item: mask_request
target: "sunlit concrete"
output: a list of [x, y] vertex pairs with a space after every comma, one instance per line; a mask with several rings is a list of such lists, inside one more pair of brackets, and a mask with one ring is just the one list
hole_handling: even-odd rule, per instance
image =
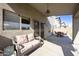
[[70, 42], [72, 42], [72, 38], [71, 40], [68, 36], [62, 37], [51, 36], [48, 38], [49, 39], [44, 41], [44, 45], [36, 50], [31, 54], [29, 55], [32, 56], [79, 56], [79, 50], [78, 52], [79, 45], [74, 45]]
[[32, 56], [61, 56], [62, 55], [63, 56], [62, 48], [59, 46], [55, 44], [53, 44], [47, 41], [44, 41], [44, 45], [43, 46], [39, 48], [31, 54], [29, 55]]

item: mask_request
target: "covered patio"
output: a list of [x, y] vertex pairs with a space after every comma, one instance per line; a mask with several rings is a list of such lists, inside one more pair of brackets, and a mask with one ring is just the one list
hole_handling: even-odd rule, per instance
[[[28, 55], [31, 56], [76, 56], [78, 55], [79, 57], [79, 40], [77, 37], [76, 39], [76, 34], [78, 38], [78, 35], [77, 35], [79, 24], [79, 8], [78, 6], [79, 4], [75, 4], [71, 3], [71, 4], [68, 3], [64, 4], [66, 3], [61, 4], [57, 3], [59, 4], [55, 3], [56, 4], [52, 3], [47, 4], [45, 3], [35, 3], [23, 4], [19, 3], [21, 4], [14, 3], [16, 4], [7, 3], [5, 4], [0, 4], [0, 14], [1, 12], [0, 19], [0, 36], [3, 37], [5, 37], [11, 40], [13, 40], [13, 37], [17, 35], [24, 34], [26, 34], [33, 33], [34, 35], [42, 37], [44, 42], [43, 46], [37, 49], [33, 52], [30, 54]], [[63, 37], [57, 37], [53, 35], [50, 35], [48, 34], [50, 25], [48, 27], [47, 24], [47, 17], [50, 16], [58, 16], [60, 15], [72, 15], [73, 17], [73, 27], [72, 31], [73, 31], [72, 37], [71, 38], [68, 34]], [[16, 15], [19, 20], [19, 23], [20, 25], [18, 30], [10, 30], [12, 29], [8, 30], [4, 29], [3, 24], [4, 26], [4, 18], [3, 9], [8, 10], [8, 12], [14, 13], [15, 15], [16, 13]], [[27, 16], [29, 20], [30, 18], [30, 26], [29, 30], [24, 30], [22, 29], [26, 29], [22, 27], [22, 22], [23, 24], [22, 20], [27, 19]], [[49, 14], [46, 13], [47, 9], [51, 10], [50, 11], [49, 13], [48, 11]], [[12, 16], [15, 17], [11, 20], [16, 21], [16, 18], [16, 17]], [[9, 13], [8, 13], [8, 16], [7, 14], [6, 14], [8, 17]], [[0, 46], [1, 47], [3, 47], [3, 45]], [[0, 40], [1, 39], [3, 38], [0, 38]], [[13, 20], [14, 18], [15, 20]], [[6, 46], [6, 43], [5, 44]]]
[[[56, 56], [62, 56], [60, 55], [65, 56], [79, 56], [79, 44], [78, 46], [79, 42], [78, 44], [79, 40], [77, 39], [75, 39], [75, 37], [77, 34], [78, 33], [74, 30], [77, 30], [78, 32], [77, 27], [74, 27], [78, 25], [75, 25], [79, 23], [75, 23], [76, 19], [75, 18], [79, 19], [78, 18], [79, 18], [78, 15], [79, 7], [78, 6], [79, 4], [55, 4], [49, 3], [51, 4], [46, 4], [40, 3], [42, 4], [38, 3], [40, 4], [28, 4], [35, 8], [46, 16], [47, 16], [46, 14], [46, 10], [49, 9], [50, 10], [50, 14], [49, 12], [48, 16], [53, 16], [66, 15], [72, 15], [73, 17], [73, 23], [72, 32], [73, 32], [71, 37], [68, 33], [66, 36], [58, 38], [59, 37], [53, 36], [48, 36], [44, 42], [45, 42], [43, 46], [42, 47], [38, 49], [34, 52], [31, 54], [29, 55], [32, 56], [36, 56], [34, 55], [39, 56], [47, 56], [45, 55], [50, 56], [51, 54], [51, 56], [55, 55]], [[77, 14], [77, 17], [76, 16]], [[72, 44], [73, 43], [75, 44]]]

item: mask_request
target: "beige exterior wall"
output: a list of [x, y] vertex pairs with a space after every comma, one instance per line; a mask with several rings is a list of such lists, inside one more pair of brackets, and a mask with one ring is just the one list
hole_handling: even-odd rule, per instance
[[79, 44], [79, 37], [78, 39], [79, 35], [79, 11], [77, 11], [76, 16], [75, 14], [73, 21], [74, 19], [73, 24], [73, 36], [74, 42], [75, 44]]
[[[23, 34], [33, 33], [34, 32], [33, 27], [33, 20], [37, 20], [41, 22], [45, 22], [46, 20], [44, 15], [43, 15], [39, 12], [27, 4], [0, 4], [0, 36], [3, 37], [11, 39], [14, 39], [12, 38], [16, 35]], [[3, 27], [3, 23], [2, 25], [3, 21], [3, 11], [2, 13], [3, 10], [4, 9], [14, 12], [23, 16], [26, 16], [31, 17], [31, 26], [30, 30], [4, 30], [2, 29]], [[7, 40], [6, 38], [5, 42], [6, 40]], [[0, 42], [1, 44], [1, 40]], [[46, 31], [46, 30], [45, 29], [45, 31]], [[0, 37], [0, 39], [1, 39], [1, 38]], [[3, 43], [4, 45], [4, 42]], [[7, 43], [5, 43], [5, 44], [6, 44]]]
[[74, 18], [74, 25], [73, 34], [74, 42], [75, 44], [78, 40], [79, 42], [79, 39], [76, 38], [79, 36], [78, 32], [79, 30], [79, 18]]
[[58, 17], [56, 16], [51, 16], [49, 17], [48, 18], [48, 19], [46, 23], [46, 28], [47, 32], [45, 33], [47, 33], [47, 37], [49, 37], [53, 32], [54, 34], [54, 31], [60, 28], [60, 24], [58, 20], [60, 19], [55, 19]]
[[73, 30], [74, 34], [74, 39], [77, 33], [79, 28], [78, 29], [79, 25], [79, 18], [74, 18], [74, 32]]

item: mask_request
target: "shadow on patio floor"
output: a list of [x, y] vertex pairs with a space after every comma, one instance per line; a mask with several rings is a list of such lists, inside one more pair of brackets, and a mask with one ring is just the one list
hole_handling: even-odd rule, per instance
[[75, 55], [71, 52], [76, 50], [74, 48], [72, 45], [72, 40], [67, 36], [61, 37], [51, 36], [46, 40], [57, 45], [61, 47], [63, 52], [64, 56], [73, 56]]

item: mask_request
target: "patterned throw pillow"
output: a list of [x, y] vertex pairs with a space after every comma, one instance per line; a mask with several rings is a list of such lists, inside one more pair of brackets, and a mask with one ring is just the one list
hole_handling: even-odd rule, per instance
[[31, 34], [28, 34], [28, 40], [29, 42], [34, 40], [34, 36], [33, 33], [29, 33]]
[[28, 42], [26, 34], [22, 35], [17, 35], [16, 38], [17, 44], [22, 44]]
[[9, 56], [13, 54], [14, 52], [14, 46], [9, 46], [5, 48], [4, 47], [4, 51], [3, 55], [5, 56]]

